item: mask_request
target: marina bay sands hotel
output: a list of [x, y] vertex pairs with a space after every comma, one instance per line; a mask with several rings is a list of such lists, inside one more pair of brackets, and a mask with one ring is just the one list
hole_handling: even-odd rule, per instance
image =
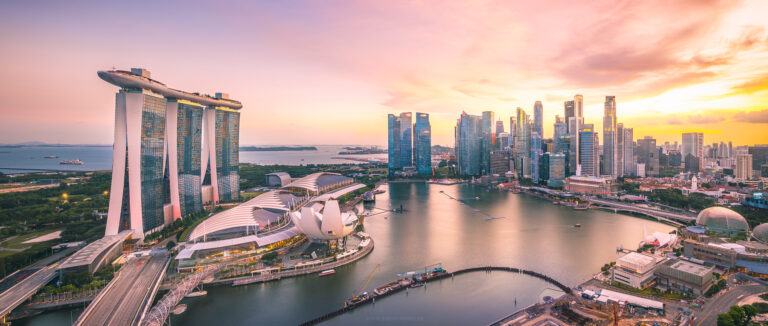
[[121, 87], [116, 95], [112, 177], [106, 235], [115, 235], [124, 230], [133, 230], [133, 238], [141, 238], [186, 215], [203, 210], [203, 203], [239, 198], [239, 123], [241, 103], [230, 99], [227, 94], [216, 93], [214, 97], [172, 89], [151, 78], [150, 71], [139, 68], [134, 68], [129, 71], [114, 70], [97, 72], [99, 77], [109, 83]]

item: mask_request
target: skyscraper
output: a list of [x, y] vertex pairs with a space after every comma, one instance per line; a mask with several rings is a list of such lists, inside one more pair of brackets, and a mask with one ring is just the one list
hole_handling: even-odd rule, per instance
[[503, 133], [505, 132], [504, 127], [503, 121], [499, 120], [497, 121], [496, 122], [495, 129], [495, 133], [498, 134]]
[[635, 147], [633, 135], [633, 128], [623, 128], [623, 153], [624, 174], [622, 175], [629, 176], [636, 176], [636, 164]]
[[481, 159], [481, 144], [483, 140], [481, 129], [481, 117], [467, 114], [463, 111], [461, 116], [458, 120], [455, 130], [455, 151], [458, 168], [458, 174], [468, 176], [479, 175], [481, 171], [480, 167]]
[[618, 170], [616, 157], [618, 152], [617, 147], [617, 128], [616, 107], [615, 96], [606, 96], [604, 107], [603, 130], [603, 153], [604, 161], [603, 161], [601, 174], [614, 178], [618, 176]]
[[681, 154], [684, 159], [688, 154], [690, 154], [698, 158], [701, 162], [704, 158], [703, 133], [694, 132], [682, 133], [682, 147]]
[[[209, 173], [209, 178], [213, 191], [213, 201], [239, 199], [239, 112], [223, 107], [210, 107], [206, 110], [203, 125], [208, 142], [203, 142], [202, 168], [203, 166], [202, 177]], [[229, 95], [221, 93], [216, 93], [216, 98], [226, 100]]]
[[388, 117], [388, 175], [393, 176], [395, 172], [402, 169], [400, 158], [400, 141], [401, 135], [399, 118], [393, 114], [389, 114]]
[[409, 167], [413, 166], [413, 140], [412, 125], [413, 127], [411, 112], [404, 112], [399, 115], [400, 129], [400, 167]]
[[658, 151], [656, 145], [656, 140], [650, 136], [646, 136], [646, 137], [637, 141], [637, 164], [645, 164], [645, 170], [646, 176], [650, 177], [659, 175], [659, 160]]
[[540, 173], [539, 159], [542, 153], [542, 139], [538, 132], [533, 131], [531, 132], [530, 153], [530, 176], [533, 182], [539, 183]]
[[583, 96], [577, 93], [574, 97], [574, 116], [583, 118]]
[[[129, 71], [98, 71], [99, 77], [112, 84], [121, 87], [116, 96], [112, 179], [105, 235], [113, 235], [130, 228], [139, 239], [182, 216], [202, 209], [202, 179], [206, 162], [201, 163], [210, 153], [205, 149], [212, 148], [223, 156], [210, 159], [210, 167], [213, 177], [211, 181], [212, 201], [219, 201], [222, 190], [235, 192], [229, 196], [239, 195], [239, 111], [241, 103], [227, 98], [221, 93], [216, 98], [172, 89], [152, 79], [149, 70], [134, 68]], [[227, 126], [211, 125], [214, 121], [204, 121], [209, 116], [215, 117], [225, 111]], [[203, 129], [210, 130], [210, 137], [202, 138]]]
[[624, 176], [624, 130], [623, 123], [617, 123], [616, 132], [616, 156], [615, 154], [616, 162], [616, 166], [617, 170], [615, 175], [619, 177]]
[[429, 114], [425, 113], [418, 113], [417, 111], [416, 115], [414, 147], [415, 149], [414, 161], [419, 174], [428, 175], [432, 175], [431, 156], [431, 127], [429, 119]]
[[483, 140], [481, 146], [481, 174], [485, 175], [490, 173], [490, 154], [495, 148], [495, 120], [493, 111], [482, 111], [481, 131]]
[[515, 132], [515, 167], [520, 178], [530, 178], [531, 174], [530, 160], [531, 140], [531, 125], [529, 121], [529, 117], [524, 110], [518, 107], [517, 110], [517, 114]]
[[532, 131], [533, 131], [537, 132], [539, 136], [543, 138], [543, 107], [541, 101], [536, 101], [534, 105], [534, 126]]
[[547, 185], [551, 187], [555, 187], [562, 186], [565, 179], [565, 155], [561, 153], [549, 155], [549, 177]]
[[599, 158], [596, 144], [596, 136], [597, 134], [594, 130], [593, 124], [584, 124], [579, 133], [579, 138], [580, 142], [579, 147], [579, 152], [581, 171], [581, 175], [586, 176], [599, 176]]
[[564, 104], [564, 120], [567, 125], [567, 129], [570, 130], [570, 118], [575, 117], [574, 104], [575, 106], [574, 101], [565, 101]]
[[753, 163], [753, 159], [751, 154], [736, 154], [736, 167], [734, 173], [736, 179], [743, 180], [747, 180], [752, 179], [753, 168], [752, 163]]

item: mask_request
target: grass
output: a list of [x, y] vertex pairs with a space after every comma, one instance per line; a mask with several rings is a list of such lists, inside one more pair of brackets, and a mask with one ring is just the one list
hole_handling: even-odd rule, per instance
[[252, 192], [244, 192], [240, 194], [240, 200], [244, 202], [251, 199], [256, 197], [257, 196], [266, 192], [267, 191], [256, 191]]
[[0, 258], [1, 258], [5, 257], [10, 256], [17, 253], [16, 251], [0, 250]]
[[47, 229], [45, 230], [37, 231], [18, 236], [10, 240], [3, 242], [0, 246], [1, 247], [16, 249], [21, 249], [29, 247], [37, 243], [22, 243], [31, 239], [48, 234], [49, 233], [61, 230], [63, 229]]

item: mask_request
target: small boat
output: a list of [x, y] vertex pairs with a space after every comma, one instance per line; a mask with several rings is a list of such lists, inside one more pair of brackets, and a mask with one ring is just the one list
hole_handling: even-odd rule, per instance
[[475, 199], [475, 200], [479, 200], [481, 198], [476, 196]]
[[50, 156], [46, 156], [43, 158], [49, 159], [58, 158], [58, 156], [54, 155], [48, 155]]
[[414, 282], [409, 285], [410, 288], [414, 288], [424, 286], [425, 283], [421, 282]]
[[196, 297], [203, 296], [207, 294], [207, 291], [201, 290], [203, 291], [198, 291], [192, 292], [186, 295], [187, 298], [191, 298]]
[[581, 226], [581, 224], [577, 224], [579, 223], [575, 224], [574, 223], [574, 227], [580, 228]]
[[175, 315], [179, 315], [186, 311], [187, 308], [186, 304], [179, 304], [181, 305], [177, 305], [172, 311], [173, 314]]
[[318, 276], [321, 277], [335, 274], [335, 270], [333, 269], [329, 269], [331, 270], [326, 270], [319, 273]]
[[63, 160], [59, 162], [59, 164], [64, 165], [83, 165], [84, 163], [84, 162], [78, 159], [74, 159], [76, 160]]

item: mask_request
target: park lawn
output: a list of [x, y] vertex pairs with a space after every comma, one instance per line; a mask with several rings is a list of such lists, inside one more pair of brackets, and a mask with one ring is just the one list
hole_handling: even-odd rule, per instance
[[0, 243], [0, 247], [10, 248], [15, 249], [21, 249], [29, 247], [38, 243], [22, 243], [28, 240], [54, 232], [64, 229], [56, 228], [53, 229], [49, 229], [37, 231], [18, 236], [1, 244]]
[[267, 191], [255, 191], [253, 192], [245, 192], [241, 193], [240, 198], [243, 202], [244, 202], [251, 199], [256, 197], [257, 196], [266, 192]]
[[0, 250], [0, 258], [1, 258], [13, 255], [13, 254], [17, 253], [16, 251], [2, 250]]

